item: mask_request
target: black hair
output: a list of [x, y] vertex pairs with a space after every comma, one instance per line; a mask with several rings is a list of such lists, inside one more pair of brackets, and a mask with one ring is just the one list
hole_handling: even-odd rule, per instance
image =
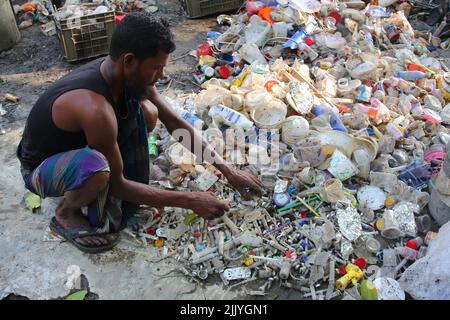
[[145, 12], [133, 12], [124, 17], [116, 27], [112, 37], [109, 54], [114, 62], [124, 53], [133, 53], [139, 60], [143, 60], [147, 58], [156, 56], [161, 49], [168, 54], [173, 52], [176, 48], [168, 22], [164, 19]]

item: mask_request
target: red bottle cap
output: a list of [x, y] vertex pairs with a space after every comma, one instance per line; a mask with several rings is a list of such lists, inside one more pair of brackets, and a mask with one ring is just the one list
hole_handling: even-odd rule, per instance
[[152, 228], [148, 228], [145, 230], [147, 234], [151, 235], [155, 235], [156, 233], [156, 231]]
[[338, 108], [341, 113], [346, 113], [350, 111], [351, 109], [345, 105], [338, 105]]
[[416, 242], [413, 240], [409, 240], [408, 242], [407, 240], [406, 247], [416, 250], [418, 249]]
[[224, 79], [227, 79], [231, 77], [232, 75], [232, 74], [228, 67], [226, 66], [221, 66], [218, 68], [218, 72], [220, 76]]
[[197, 229], [194, 233], [194, 237], [195, 237], [197, 238], [201, 236], [201, 232], [198, 230]]
[[213, 53], [211, 48], [209, 44], [207, 43], [205, 43], [198, 46], [197, 54], [197, 58], [198, 57], [205, 55], [211, 55], [211, 57]]
[[292, 252], [288, 250], [285, 252], [285, 254], [288, 259], [291, 259], [292, 257]]
[[338, 24], [342, 21], [342, 17], [341, 16], [337, 11], [335, 11], [331, 12], [328, 16], [334, 18], [336, 20], [336, 24]]
[[305, 40], [305, 44], [309, 46], [313, 45], [315, 42], [311, 37], [307, 37]]
[[364, 269], [366, 266], [367, 265], [365, 259], [363, 258], [359, 258], [355, 260], [354, 265], [358, 266], [360, 269]]
[[339, 266], [338, 268], [338, 272], [340, 276], [343, 276], [348, 272], [346, 271], [344, 266]]

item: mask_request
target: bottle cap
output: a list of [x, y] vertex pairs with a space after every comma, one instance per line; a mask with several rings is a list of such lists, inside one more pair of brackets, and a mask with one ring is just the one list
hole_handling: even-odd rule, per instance
[[288, 204], [290, 201], [291, 200], [289, 195], [286, 191], [285, 193], [274, 193], [273, 197], [273, 201], [277, 207], [282, 207]]
[[365, 268], [367, 264], [364, 258], [357, 258], [354, 263], [354, 265], [358, 266], [361, 270]]

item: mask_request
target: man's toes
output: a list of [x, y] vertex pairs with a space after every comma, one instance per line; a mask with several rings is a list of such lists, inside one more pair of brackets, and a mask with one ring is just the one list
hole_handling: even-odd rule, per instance
[[109, 242], [115, 241], [117, 239], [118, 235], [110, 234], [106, 234], [108, 235], [105, 235], [106, 240]]
[[103, 237], [95, 237], [95, 239], [99, 242], [101, 243], [99, 244], [107, 244], [108, 242], [108, 240]]
[[75, 239], [76, 242], [84, 246], [93, 246], [93, 244], [89, 238], [85, 237], [83, 238], [79, 238]]

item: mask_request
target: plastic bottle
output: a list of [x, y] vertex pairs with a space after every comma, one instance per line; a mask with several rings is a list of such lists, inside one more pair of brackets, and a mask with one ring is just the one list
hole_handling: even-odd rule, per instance
[[214, 68], [210, 67], [212, 66], [207, 65], [203, 65], [201, 68], [201, 70], [205, 75], [205, 76], [210, 78], [214, 76], [215, 72]]
[[308, 35], [305, 30], [301, 29], [295, 33], [288, 41], [283, 44], [283, 48], [288, 48], [293, 49], [297, 48], [300, 43], [304, 43], [305, 41], [308, 37]]
[[319, 54], [309, 46], [306, 44], [304, 43], [302, 43], [298, 45], [298, 49], [302, 52], [306, 53], [311, 61], [313, 61], [318, 58]]
[[158, 156], [158, 151], [157, 142], [158, 138], [157, 135], [153, 134], [150, 134], [148, 137], [148, 148], [150, 160], [155, 160]]
[[196, 115], [183, 110], [181, 113], [181, 117], [189, 123], [195, 128], [199, 130], [201, 130], [203, 126], [204, 122]]
[[396, 75], [398, 77], [405, 80], [414, 81], [427, 77], [427, 74], [423, 72], [419, 71], [398, 71]]
[[244, 32], [245, 36], [246, 44], [254, 43], [259, 47], [263, 46], [266, 41], [270, 36], [271, 30], [271, 25], [266, 21], [262, 19], [257, 15], [253, 15], [250, 19], [249, 24], [245, 27]]
[[213, 107], [209, 110], [208, 115], [214, 119], [222, 122], [232, 127], [237, 128], [241, 128], [245, 130], [249, 130], [253, 126], [253, 122], [246, 118], [245, 116], [238, 112], [223, 105], [218, 105]]
[[415, 238], [410, 240], [406, 242], [406, 247], [416, 250], [421, 247], [423, 243], [424, 243], [422, 238], [418, 237]]
[[388, 123], [386, 126], [386, 130], [394, 139], [398, 141], [399, 140], [403, 138], [403, 134], [397, 126], [392, 123]]
[[418, 257], [418, 251], [407, 247], [396, 247], [395, 250], [396, 254], [400, 255], [400, 256], [409, 260], [416, 260]]

